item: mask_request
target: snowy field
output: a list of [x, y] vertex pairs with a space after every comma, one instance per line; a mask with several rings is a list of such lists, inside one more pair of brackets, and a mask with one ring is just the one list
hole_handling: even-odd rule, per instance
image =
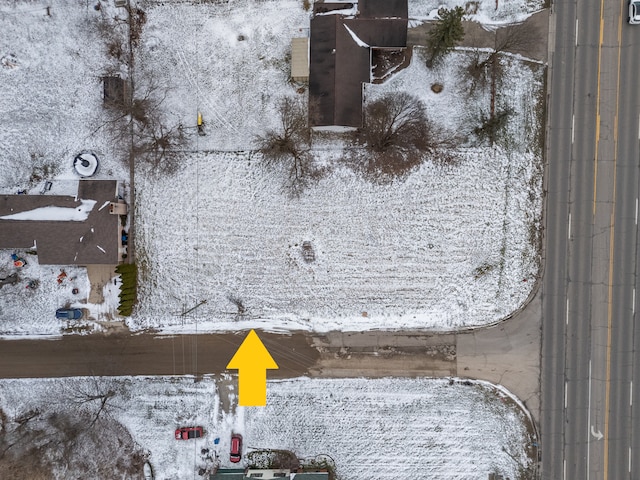
[[[531, 233], [538, 231], [541, 209], [542, 163], [536, 143], [538, 131], [536, 109], [541, 94], [543, 67], [534, 63], [508, 57], [502, 61], [505, 72], [496, 102], [514, 111], [505, 137], [509, 148], [462, 148], [457, 165], [443, 166], [428, 162], [404, 180], [384, 185], [375, 185], [346, 168], [335, 151], [315, 153], [323, 164], [333, 166], [332, 174], [293, 199], [283, 192], [281, 176], [260, 166], [258, 155], [240, 152], [202, 152], [185, 156], [183, 167], [175, 176], [160, 178], [140, 174], [137, 185], [138, 217], [147, 220], [138, 226], [138, 258], [142, 273], [141, 304], [128, 325], [134, 329], [143, 328], [217, 330], [253, 328], [326, 330], [413, 329], [451, 330], [496, 322], [513, 312], [527, 299], [538, 273], [538, 245]], [[463, 70], [470, 54], [456, 51], [437, 69], [427, 70], [418, 50], [410, 67], [383, 85], [366, 85], [368, 100], [389, 91], [407, 91], [422, 98], [431, 117], [450, 132], [470, 137], [482, 113], [490, 110], [490, 93], [480, 91], [470, 98]], [[316, 253], [316, 262], [306, 263], [302, 256], [302, 243], [310, 241]], [[272, 92], [272, 74], [265, 78], [256, 71], [252, 78], [263, 85], [258, 91]], [[176, 314], [204, 300], [208, 301], [186, 320]], [[246, 135], [227, 138], [243, 151]], [[429, 88], [435, 81], [444, 85], [444, 92], [435, 95]], [[246, 310], [238, 316], [237, 302]], [[213, 64], [204, 71], [218, 71]], [[172, 50], [168, 42], [161, 51]], [[245, 44], [239, 51], [246, 56]]]
[[[220, 409], [218, 388], [213, 378], [206, 378], [196, 383], [190, 378], [119, 378], [104, 380], [95, 387], [92, 379], [24, 380], [0, 380], [0, 407], [10, 419], [37, 407], [52, 410], [68, 408], [70, 392], [118, 391], [109, 401], [106, 415], [127, 427], [137, 445], [146, 453], [158, 480], [192, 477], [197, 469], [211, 467], [218, 457], [221, 466], [229, 468], [229, 440], [232, 432], [243, 434], [245, 462], [247, 453], [255, 449], [283, 449], [292, 451], [300, 458], [310, 458], [322, 453], [334, 459], [340, 480], [406, 478], [481, 479], [495, 472], [514, 480], [532, 467], [526, 451], [534, 440], [527, 431], [527, 418], [507, 392], [483, 383], [425, 379], [327, 380], [301, 378], [290, 380], [269, 382], [267, 404], [264, 408], [237, 408], [233, 415]], [[184, 442], [173, 440], [173, 432], [178, 426], [202, 425], [206, 432], [204, 439]], [[95, 413], [96, 406], [89, 403], [81, 407]]]
[[[79, 178], [73, 171], [73, 158], [83, 150], [95, 151], [102, 164], [97, 178], [114, 178], [127, 181], [128, 170], [122, 165], [125, 157], [103, 126], [107, 118], [102, 105], [102, 76], [116, 69], [106, 51], [106, 45], [95, 27], [102, 14], [91, 8], [86, 8], [87, 2], [76, 0], [58, 0], [54, 2], [16, 0], [0, 4], [0, 82], [2, 89], [0, 96], [0, 193], [14, 193], [23, 189], [37, 194], [41, 186], [39, 180], [30, 180], [32, 172], [55, 181], [51, 194], [59, 193], [56, 181]], [[44, 167], [50, 167], [48, 174], [43, 172]]]
[[439, 8], [451, 9], [459, 6], [466, 9], [466, 19], [478, 22], [487, 27], [496, 26], [524, 21], [527, 17], [543, 8], [546, 0], [480, 0], [476, 1], [462, 0], [408, 0], [408, 11], [411, 27], [422, 21], [435, 19]]
[[[291, 37], [306, 35], [309, 18], [300, 1], [236, 1], [220, 4], [177, 1], [138, 1], [146, 16], [133, 73], [142, 89], [151, 85], [161, 97], [166, 122], [185, 127], [187, 142], [180, 169], [173, 175], [153, 175], [141, 168], [137, 172], [136, 234], [142, 276], [139, 307], [128, 323], [132, 329], [149, 328], [210, 331], [258, 327], [272, 329], [352, 330], [413, 328], [447, 330], [496, 322], [523, 304], [538, 273], [538, 251], [531, 234], [538, 229], [541, 210], [541, 161], [532, 144], [538, 129], [534, 110], [542, 85], [542, 66], [505, 58], [506, 82], [499, 86], [499, 101], [515, 109], [508, 137], [519, 140], [505, 148], [463, 147], [458, 164], [446, 167], [427, 162], [407, 178], [387, 185], [372, 185], [344, 167], [338, 142], [332, 152], [315, 152], [320, 162], [331, 167], [332, 173], [294, 200], [281, 191], [281, 178], [261, 167], [258, 156], [250, 153], [256, 135], [276, 125], [275, 104], [280, 97], [295, 94], [297, 86], [288, 83]], [[99, 12], [90, 1], [60, 0], [47, 11], [48, 2], [22, 0], [0, 6], [0, 81], [4, 88], [0, 106], [0, 193], [38, 193], [45, 179], [53, 180], [52, 194], [74, 194], [66, 185], [77, 179], [71, 168], [75, 154], [93, 150], [101, 160], [98, 178], [128, 179], [125, 149], [111, 136], [102, 102], [102, 74], [131, 73], [107, 53], [106, 39], [100, 34], [100, 20], [117, 14], [111, 2], [102, 2]], [[73, 272], [80, 292], [76, 297], [55, 282], [60, 268], [40, 268], [34, 258], [19, 285], [5, 285], [0, 292], [0, 335], [57, 334], [64, 328], [53, 316], [54, 309], [67, 304], [86, 307], [96, 318], [114, 305], [77, 305], [89, 287], [85, 272]], [[456, 52], [437, 70], [427, 70], [419, 59], [385, 85], [367, 87], [368, 99], [387, 91], [407, 90], [420, 96], [428, 107], [428, 115], [454, 131], [468, 133], [475, 125], [469, 117], [487, 111], [490, 101], [485, 91], [470, 99], [463, 94], [467, 85], [457, 77], [465, 52]], [[483, 2], [471, 17], [490, 25], [519, 20], [543, 7], [541, 1]], [[410, 17], [417, 22], [433, 17], [439, 6], [453, 7], [466, 1], [409, 1]], [[302, 261], [301, 246], [305, 240], [311, 242], [317, 257], [312, 265]], [[13, 271], [9, 251], [0, 252], [0, 278]], [[178, 322], [175, 315], [206, 298], [208, 303]], [[204, 114], [206, 136], [195, 134], [196, 112]], [[40, 288], [31, 292], [23, 287], [28, 279], [40, 278]], [[436, 80], [446, 87], [435, 96], [428, 87]], [[111, 303], [114, 291], [105, 293]], [[245, 311], [237, 316], [239, 302]]]

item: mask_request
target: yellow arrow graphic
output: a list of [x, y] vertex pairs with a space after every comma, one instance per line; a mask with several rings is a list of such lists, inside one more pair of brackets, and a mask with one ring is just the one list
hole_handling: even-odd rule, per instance
[[239, 406], [266, 406], [266, 370], [279, 368], [262, 342], [254, 330], [251, 330], [228, 364], [226, 369], [238, 369], [238, 374]]

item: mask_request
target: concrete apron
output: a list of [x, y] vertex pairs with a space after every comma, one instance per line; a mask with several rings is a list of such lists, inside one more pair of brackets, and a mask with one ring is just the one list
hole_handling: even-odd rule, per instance
[[321, 353], [318, 361], [309, 370], [310, 376], [325, 377], [383, 377], [387, 376], [408, 377], [456, 377], [485, 380], [506, 387], [526, 405], [537, 423], [539, 419], [540, 397], [539, 379], [541, 324], [541, 302], [539, 292], [528, 305], [513, 318], [494, 326], [458, 334], [444, 334], [417, 332], [364, 332], [352, 333], [330, 332], [324, 335], [312, 335], [312, 345]]

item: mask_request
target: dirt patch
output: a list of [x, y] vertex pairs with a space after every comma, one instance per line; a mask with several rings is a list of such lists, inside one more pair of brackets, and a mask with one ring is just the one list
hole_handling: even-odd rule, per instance
[[457, 349], [454, 336], [445, 334], [399, 334], [395, 332], [372, 332], [350, 333], [330, 332], [323, 336], [315, 337], [313, 344], [321, 354], [318, 362], [309, 370], [313, 376], [330, 377], [341, 377], [360, 376], [373, 377], [396, 376], [419, 377], [447, 377], [457, 375]]

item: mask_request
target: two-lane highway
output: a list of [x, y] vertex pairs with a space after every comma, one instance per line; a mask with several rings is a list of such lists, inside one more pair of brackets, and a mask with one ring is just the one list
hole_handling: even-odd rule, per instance
[[626, 25], [627, 2], [606, 0], [595, 2], [557, 0], [552, 8], [556, 34], [551, 63], [548, 146], [546, 247], [547, 254], [543, 292], [542, 399], [542, 477], [546, 479], [616, 479], [634, 478], [634, 459], [640, 455], [638, 421], [633, 414], [633, 400], [638, 398], [637, 359], [634, 353], [639, 343], [634, 325], [635, 313], [639, 305], [636, 293], [638, 236], [637, 217], [640, 104], [636, 85], [640, 70], [640, 59], [634, 46], [640, 44], [640, 27]]

